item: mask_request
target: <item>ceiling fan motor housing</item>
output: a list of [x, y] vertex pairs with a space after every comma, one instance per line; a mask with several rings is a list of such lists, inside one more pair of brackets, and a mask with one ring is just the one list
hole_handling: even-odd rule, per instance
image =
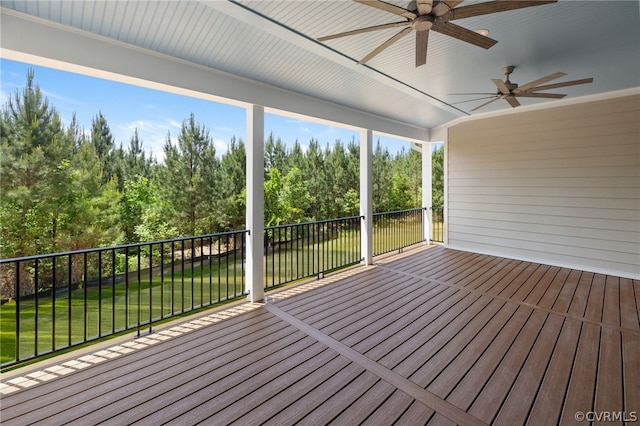
[[431, 29], [434, 23], [434, 18], [430, 15], [421, 15], [414, 19], [411, 24], [415, 31], [425, 31]]

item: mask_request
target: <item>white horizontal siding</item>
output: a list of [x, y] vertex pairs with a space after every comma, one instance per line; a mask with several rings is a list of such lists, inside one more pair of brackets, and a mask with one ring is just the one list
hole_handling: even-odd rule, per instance
[[447, 154], [447, 176], [448, 244], [452, 247], [632, 277], [640, 279], [640, 96], [628, 96], [619, 98], [468, 121], [449, 127]]

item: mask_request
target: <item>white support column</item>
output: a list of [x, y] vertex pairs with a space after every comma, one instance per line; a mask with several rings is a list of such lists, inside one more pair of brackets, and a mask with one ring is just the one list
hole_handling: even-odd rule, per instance
[[427, 245], [431, 243], [432, 213], [432, 148], [431, 143], [425, 143], [422, 146], [422, 206], [427, 209], [424, 213], [423, 224], [423, 237]]
[[246, 154], [246, 227], [249, 232], [247, 239], [246, 270], [246, 289], [249, 294], [248, 299], [252, 302], [260, 302], [264, 296], [264, 275], [263, 271], [264, 239], [264, 107], [254, 105], [247, 109], [247, 133]]
[[373, 182], [372, 178], [373, 160], [373, 138], [371, 130], [360, 130], [360, 215], [364, 217], [361, 227], [361, 252], [364, 264], [369, 265], [373, 263], [373, 209], [372, 204], [373, 193], [372, 186]]

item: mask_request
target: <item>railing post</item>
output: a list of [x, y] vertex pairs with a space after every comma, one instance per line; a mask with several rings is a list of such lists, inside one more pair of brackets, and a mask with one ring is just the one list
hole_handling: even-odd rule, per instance
[[361, 253], [364, 265], [369, 265], [373, 263], [373, 215], [372, 198], [373, 194], [372, 189], [372, 172], [373, 164], [372, 159], [373, 143], [372, 130], [361, 130], [360, 135], [360, 215], [364, 217], [361, 226]]
[[431, 143], [423, 143], [421, 152], [422, 156], [422, 205], [424, 209], [423, 212], [423, 238], [426, 244], [430, 244], [432, 239], [431, 231], [432, 225], [432, 150]]
[[264, 250], [264, 115], [264, 107], [253, 105], [247, 109], [247, 129], [246, 162], [246, 225], [248, 232], [247, 236], [246, 273], [246, 290], [249, 294], [248, 299], [252, 302], [257, 302], [262, 300], [264, 296], [263, 254]]

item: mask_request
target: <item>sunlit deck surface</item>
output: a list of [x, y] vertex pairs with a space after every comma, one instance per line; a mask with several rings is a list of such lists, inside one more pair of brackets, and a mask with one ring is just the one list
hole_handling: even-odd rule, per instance
[[187, 323], [119, 344], [8, 380], [6, 375], [0, 420], [5, 424], [175, 424], [304, 424], [375, 425], [464, 424], [572, 424], [577, 412], [621, 412], [628, 417], [640, 409], [640, 281], [446, 249], [440, 246], [419, 246], [399, 254], [376, 258], [376, 267], [354, 267], [324, 278], [267, 295], [266, 304], [244, 304], [189, 319]]

